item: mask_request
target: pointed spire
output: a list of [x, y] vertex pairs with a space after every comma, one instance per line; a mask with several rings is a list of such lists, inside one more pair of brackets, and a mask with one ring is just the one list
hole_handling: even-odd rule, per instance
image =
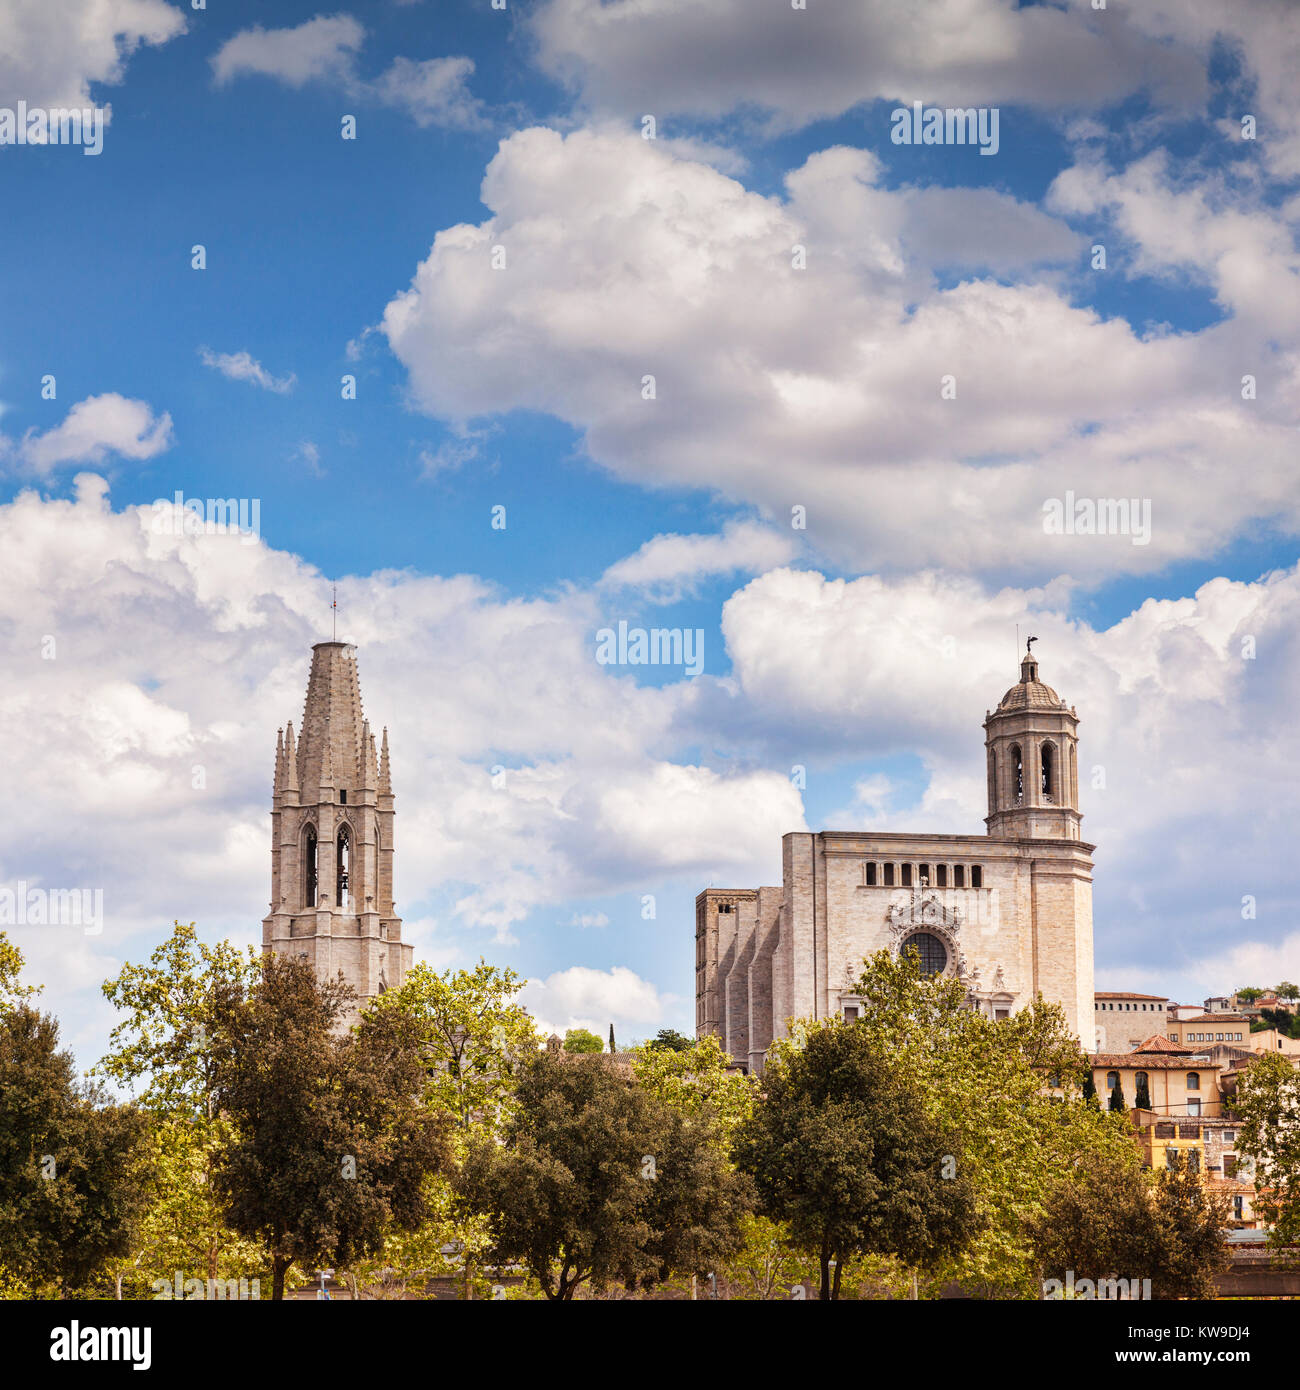
[[278, 797], [280, 793], [282, 784], [284, 755], [283, 728], [279, 728], [277, 732], [277, 738], [273, 786], [273, 796]]
[[297, 792], [299, 787], [297, 756], [295, 748], [293, 724], [291, 720], [287, 726], [284, 747], [284, 774], [282, 786], [282, 791], [290, 791]]
[[378, 778], [374, 736], [370, 729], [369, 722], [364, 721], [362, 731], [361, 746], [358, 770], [358, 787], [362, 790], [376, 790]]
[[392, 796], [392, 790], [390, 772], [388, 733], [385, 725], [382, 734], [382, 741], [379, 764], [378, 781], [378, 789], [381, 796]]

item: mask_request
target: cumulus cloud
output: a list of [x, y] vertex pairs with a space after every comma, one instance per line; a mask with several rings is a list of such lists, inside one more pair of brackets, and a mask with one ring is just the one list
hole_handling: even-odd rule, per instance
[[752, 522], [734, 521], [726, 523], [719, 534], [660, 534], [641, 546], [638, 551], [608, 567], [601, 579], [602, 585], [614, 589], [626, 587], [645, 590], [646, 596], [660, 602], [672, 602], [694, 591], [702, 579], [739, 572], [759, 573], [789, 562], [796, 548], [792, 537]]
[[147, 402], [126, 398], [114, 392], [89, 397], [73, 406], [60, 424], [42, 433], [31, 428], [20, 440], [0, 438], [0, 459], [10, 459], [21, 470], [45, 475], [64, 465], [102, 462], [109, 454], [137, 461], [147, 460], [166, 450], [173, 442], [171, 417], [166, 412], [157, 417]]
[[249, 382], [263, 389], [278, 394], [285, 394], [292, 390], [296, 382], [296, 374], [290, 373], [284, 377], [276, 378], [245, 350], [230, 354], [217, 354], [202, 346], [200, 355], [204, 364], [217, 370], [228, 379]]
[[663, 995], [651, 984], [626, 967], [615, 967], [607, 971], [575, 966], [529, 984], [521, 993], [520, 1000], [538, 1020], [543, 1032], [564, 1034], [568, 1029], [584, 1027], [603, 1037], [609, 1025], [629, 1024], [644, 1030], [662, 1024], [675, 1001], [672, 995]]
[[737, 110], [758, 109], [779, 126], [799, 126], [878, 99], [945, 105], [1029, 104], [1047, 108], [1105, 105], [1144, 89], [1162, 101], [1185, 103], [1204, 91], [1204, 64], [1197, 52], [1160, 42], [1119, 11], [1107, 11], [1102, 22], [1086, 7], [1020, 6], [1013, 0], [919, 0], [904, 6], [889, 0], [863, 0], [847, 5], [755, 6], [747, 0], [714, 0], [698, 7], [664, 0], [544, 0], [529, 22], [543, 69], [569, 84], [590, 108], [639, 116], [643, 111], [718, 117]]
[[55, 6], [44, 0], [8, 0], [0, 10], [0, 104], [12, 106], [20, 99], [35, 107], [85, 107], [93, 103], [92, 85], [121, 83], [128, 59], [142, 45], [160, 46], [186, 30], [182, 10], [159, 0], [67, 0]]
[[[1063, 220], [991, 191], [881, 188], [879, 162], [867, 151], [838, 148], [816, 153], [786, 178], [786, 197], [762, 196], [713, 168], [626, 133], [530, 129], [508, 138], [488, 167], [481, 192], [490, 218], [441, 230], [408, 289], [387, 304], [381, 326], [421, 409], [457, 423], [521, 408], [550, 412], [582, 431], [590, 456], [620, 476], [645, 485], [708, 486], [785, 527], [801, 507], [810, 544], [841, 565], [938, 566], [1038, 580], [1067, 571], [1084, 581], [1155, 571], [1185, 556], [1211, 554], [1261, 518], [1300, 530], [1300, 497], [1292, 483], [1293, 434], [1300, 412], [1300, 320], [1275, 313], [1266, 324], [1248, 308], [1295, 299], [1295, 269], [1277, 213], [1193, 204], [1208, 277], [1232, 314], [1198, 333], [1142, 329], [1078, 304], [1058, 273], [1006, 282], [969, 264], [1056, 258], [1081, 244]], [[1082, 536], [1052, 530], [1048, 513], [1074, 497], [1147, 499], [1154, 519], [1150, 535]], [[1116, 182], [1081, 173], [1058, 182], [1057, 206], [1082, 216], [1161, 183], [1154, 166]], [[950, 213], [973, 226], [964, 250], [936, 228]], [[1179, 249], [1134, 226], [1153, 264]], [[937, 269], [964, 260], [970, 278], [946, 284]], [[1181, 204], [1166, 192], [1164, 226], [1176, 222]], [[506, 247], [509, 270], [493, 270], [491, 248]], [[1255, 399], [1242, 399], [1244, 374], [1261, 383]]]
[[331, 82], [352, 98], [372, 101], [404, 110], [420, 126], [467, 130], [485, 125], [483, 104], [470, 93], [468, 83], [476, 67], [467, 57], [445, 57], [417, 62], [400, 56], [372, 82], [360, 77], [359, 57], [366, 40], [366, 29], [351, 15], [318, 16], [295, 27], [268, 30], [259, 25], [241, 31], [223, 44], [211, 61], [215, 82], [219, 87], [245, 76], [268, 76], [297, 89], [311, 82]]

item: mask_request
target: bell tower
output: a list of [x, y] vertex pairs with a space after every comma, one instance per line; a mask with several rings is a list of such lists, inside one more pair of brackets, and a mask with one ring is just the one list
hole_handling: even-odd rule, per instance
[[297, 740], [292, 722], [278, 734], [273, 788], [270, 910], [263, 923], [263, 953], [296, 956], [311, 962], [322, 981], [341, 974], [357, 993], [356, 1006], [399, 984], [412, 963], [413, 947], [401, 941], [401, 924], [393, 905], [394, 808], [386, 728], [379, 749], [361, 707], [355, 646], [337, 641], [315, 643], [304, 710]]
[[1030, 637], [1021, 664], [1019, 682], [1007, 691], [996, 710], [985, 715], [989, 812], [986, 822], [989, 837], [1017, 839], [1080, 839], [1081, 814], [1078, 809], [1077, 739], [1078, 716], [1052, 689], [1039, 680], [1037, 660], [1032, 656], [1032, 644], [1038, 639]]

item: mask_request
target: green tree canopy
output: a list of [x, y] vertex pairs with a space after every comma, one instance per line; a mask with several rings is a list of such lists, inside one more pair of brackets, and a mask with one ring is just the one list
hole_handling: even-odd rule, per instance
[[603, 1053], [604, 1045], [594, 1033], [584, 1028], [571, 1028], [566, 1031], [563, 1047], [565, 1052], [573, 1054], [584, 1054]]

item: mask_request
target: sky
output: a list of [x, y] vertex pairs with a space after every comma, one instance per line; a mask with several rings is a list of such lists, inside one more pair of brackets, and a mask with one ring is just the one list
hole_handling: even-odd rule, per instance
[[[620, 1041], [693, 1026], [694, 894], [779, 882], [781, 834], [815, 828], [980, 832], [985, 811], [981, 721], [1017, 676], [1018, 641], [1033, 632], [1043, 678], [1079, 709], [1085, 838], [1095, 845], [1096, 984], [1192, 999], [1300, 975], [1295, 829], [1300, 810], [1297, 420], [1300, 415], [1300, 9], [1290, 0], [1021, 4], [1008, 0], [544, 0], [183, 5], [156, 0], [7, 0], [0, 12], [0, 740], [5, 748], [0, 887], [102, 892], [103, 929], [8, 925], [82, 1065], [101, 1056], [114, 1018], [99, 985], [189, 919], [209, 938], [257, 942], [269, 891], [269, 811], [276, 729], [300, 716], [312, 644], [332, 634], [356, 643], [366, 715], [389, 728], [398, 811], [396, 902], [418, 955], [443, 970], [487, 959], [528, 977], [524, 999], [547, 1028], [616, 1026]], [[600, 632], [620, 625], [700, 632], [700, 661], [639, 665], [602, 662]], [[5, 142], [5, 109], [100, 109], [103, 145]], [[982, 111], [982, 143], [899, 143], [915, 104]], [[1124, 501], [1131, 524], [1093, 535], [1050, 523], [1079, 500]], [[185, 532], [182, 507], [235, 498], [245, 529]]]

